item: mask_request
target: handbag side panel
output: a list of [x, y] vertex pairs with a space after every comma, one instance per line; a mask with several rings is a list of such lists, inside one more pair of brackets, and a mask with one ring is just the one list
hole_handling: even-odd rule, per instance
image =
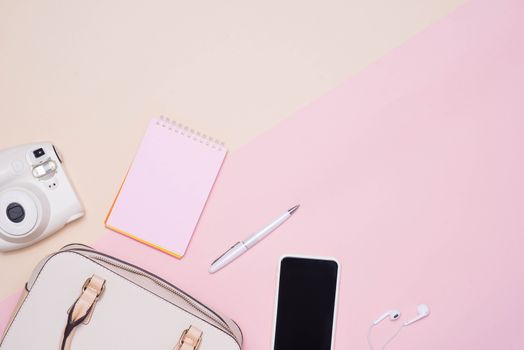
[[202, 341], [198, 350], [237, 350], [241, 348], [232, 337], [223, 331], [155, 294], [131, 282], [122, 276], [91, 260], [77, 253], [65, 251], [57, 254], [48, 260], [38, 275], [35, 282], [14, 318], [0, 346], [1, 350], [38, 349], [58, 349], [67, 319], [69, 309], [78, 297], [86, 280], [95, 274], [106, 280], [105, 291], [97, 303], [89, 323], [78, 328], [73, 340], [72, 350], [111, 349], [159, 349], [172, 350], [179, 340], [181, 333], [191, 325], [203, 331]]

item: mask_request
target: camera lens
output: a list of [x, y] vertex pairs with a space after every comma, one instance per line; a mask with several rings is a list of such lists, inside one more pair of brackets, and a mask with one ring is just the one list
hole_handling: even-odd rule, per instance
[[13, 202], [8, 205], [6, 211], [7, 216], [9, 220], [15, 223], [19, 223], [24, 220], [25, 216], [25, 212], [22, 206], [18, 203]]
[[33, 154], [35, 158], [38, 158], [44, 155], [45, 153], [43, 149], [41, 148], [38, 149], [33, 151]]

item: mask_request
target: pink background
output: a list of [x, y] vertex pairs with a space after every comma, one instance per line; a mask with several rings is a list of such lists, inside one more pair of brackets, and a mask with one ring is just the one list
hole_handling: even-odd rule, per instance
[[[521, 320], [524, 309], [523, 237], [524, 179], [524, 39], [524, 2], [515, 0], [470, 2], [343, 85], [228, 157], [185, 258], [180, 261], [109, 231], [96, 247], [141, 265], [160, 274], [187, 291], [232, 316], [244, 330], [245, 349], [270, 349], [278, 257], [287, 253], [334, 256], [342, 263], [336, 349], [366, 349], [366, 332], [371, 321], [390, 307], [403, 310], [402, 321], [415, 316], [417, 303], [429, 303], [432, 316], [405, 329], [388, 349], [523, 349], [524, 343]], [[296, 203], [302, 204], [295, 216], [274, 234], [230, 266], [211, 277], [207, 272], [208, 264], [224, 250]], [[392, 323], [383, 323], [376, 333], [377, 344], [394, 330]], [[6, 302], [2, 309], [7, 312], [12, 303]]]

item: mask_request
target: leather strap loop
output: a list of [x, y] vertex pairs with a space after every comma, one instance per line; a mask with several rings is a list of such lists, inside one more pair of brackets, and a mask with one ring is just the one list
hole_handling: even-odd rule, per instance
[[[83, 286], [81, 294], [68, 311], [68, 316], [61, 343], [60, 350], [70, 350], [73, 336], [79, 325], [89, 323], [97, 302], [105, 290], [105, 280], [94, 274], [91, 278], [87, 279]], [[201, 343], [203, 331], [191, 325], [188, 329], [184, 330], [174, 350], [197, 350]]]
[[191, 325], [188, 329], [184, 330], [177, 345], [175, 346], [174, 350], [197, 350], [201, 342], [203, 332], [199, 329]]
[[98, 300], [102, 294], [105, 288], [105, 280], [95, 275], [88, 279], [87, 279], [83, 286], [81, 295], [74, 303], [68, 312], [68, 316], [61, 343], [60, 350], [70, 350], [72, 338], [77, 328], [80, 324], [85, 324], [89, 323], [92, 314]]

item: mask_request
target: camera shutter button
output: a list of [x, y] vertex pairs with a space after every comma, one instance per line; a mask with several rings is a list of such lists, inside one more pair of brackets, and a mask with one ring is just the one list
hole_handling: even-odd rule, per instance
[[19, 223], [24, 220], [25, 216], [25, 211], [23, 207], [18, 203], [12, 202], [14, 203], [11, 203], [7, 206], [6, 211], [7, 216], [11, 221], [15, 223]]

